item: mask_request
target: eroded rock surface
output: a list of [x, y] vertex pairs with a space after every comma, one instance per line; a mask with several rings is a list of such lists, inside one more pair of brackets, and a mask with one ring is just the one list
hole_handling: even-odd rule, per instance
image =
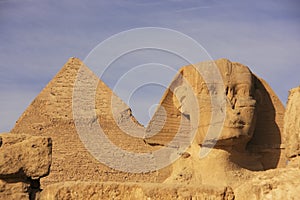
[[253, 178], [248, 181], [246, 181], [239, 184], [241, 185], [233, 190], [236, 196], [236, 199], [241, 200], [255, 200], [268, 199], [272, 200], [289, 199], [299, 199], [300, 195], [300, 170], [291, 168], [287, 169], [286, 167], [281, 169], [275, 169], [257, 173]]
[[145, 183], [118, 183], [108, 182], [104, 183], [94, 182], [66, 182], [64, 183], [59, 183], [48, 186], [45, 190], [43, 190], [40, 196], [39, 200], [66, 200], [89, 199], [93, 200], [104, 199], [112, 199], [121, 200], [125, 199], [140, 200], [146, 200], [153, 199], [157, 200], [176, 199], [180, 200], [187, 199], [202, 199], [225, 200], [234, 200], [234, 195], [230, 187], [218, 188], [210, 186], [206, 186], [190, 187], [182, 185], [153, 184]]
[[37, 179], [44, 176], [48, 175], [50, 171], [51, 159], [51, 150], [52, 146], [51, 139], [46, 137], [36, 137], [28, 135], [15, 135], [9, 133], [5, 134], [1, 134], [0, 137], [2, 141], [0, 148], [0, 177], [9, 177], [18, 176], [16, 177], [24, 176], [29, 177], [33, 179]]
[[40, 178], [48, 175], [50, 171], [51, 161], [51, 152], [52, 146], [51, 139], [47, 137], [39, 137], [27, 135], [17, 135], [6, 133], [0, 135], [0, 141], [1, 139], [0, 148], [0, 199], [25, 199], [34, 198], [36, 192], [39, 192], [40, 188]]
[[287, 145], [286, 144], [287, 150], [287, 158], [288, 156], [290, 162], [288, 166], [296, 166], [300, 167], [300, 157], [299, 159], [300, 153], [300, 104], [300, 86], [298, 87], [290, 90], [288, 99], [284, 121], [285, 121], [284, 128], [284, 132], [286, 137]]

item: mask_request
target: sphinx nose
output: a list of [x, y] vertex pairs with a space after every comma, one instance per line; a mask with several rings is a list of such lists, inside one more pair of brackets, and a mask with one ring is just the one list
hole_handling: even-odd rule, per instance
[[237, 110], [235, 110], [235, 114], [239, 116], [241, 113], [239, 109]]

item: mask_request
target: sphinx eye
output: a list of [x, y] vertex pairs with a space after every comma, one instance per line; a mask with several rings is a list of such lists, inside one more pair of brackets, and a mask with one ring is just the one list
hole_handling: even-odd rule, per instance
[[235, 95], [235, 91], [234, 87], [227, 86], [225, 91], [226, 93], [226, 95], [231, 101], [232, 99]]
[[236, 86], [236, 94], [239, 96], [250, 96], [250, 89], [248, 85], [244, 84]]

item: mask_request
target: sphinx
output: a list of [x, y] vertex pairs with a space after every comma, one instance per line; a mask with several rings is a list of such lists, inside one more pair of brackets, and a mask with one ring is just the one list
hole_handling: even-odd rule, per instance
[[[169, 118], [173, 117], [176, 110], [190, 119], [196, 116], [194, 112], [198, 113], [198, 117], [195, 137], [190, 146], [180, 159], [173, 164], [173, 170], [166, 182], [176, 182], [190, 184], [195, 184], [199, 183], [213, 185], [234, 185], [240, 180], [245, 180], [251, 176], [253, 171], [260, 171], [285, 166], [286, 159], [284, 155], [284, 137], [282, 133], [282, 118], [284, 113], [284, 109], [277, 96], [264, 81], [258, 78], [245, 66], [239, 63], [235, 63], [225, 59], [220, 59], [215, 61], [206, 62], [205, 65], [214, 65], [218, 67], [223, 80], [223, 90], [217, 92], [221, 93], [225, 96], [224, 119], [221, 128], [215, 131], [219, 131], [210, 140], [214, 141], [212, 146], [207, 140], [208, 131], [213, 122], [212, 117], [211, 94], [205, 81], [197, 69], [197, 65], [203, 65], [203, 63], [183, 67], [179, 72], [170, 86], [172, 90], [168, 90], [161, 101], [161, 105], [164, 106]], [[161, 145], [166, 145], [166, 141], [170, 141], [172, 137], [161, 130], [160, 134], [148, 139], [149, 143], [164, 143]], [[209, 149], [208, 153], [202, 158], [199, 154], [205, 148]], [[155, 114], [149, 125], [154, 126], [157, 120]], [[190, 100], [192, 96], [197, 99], [198, 106]], [[193, 88], [190, 90], [186, 88]]]

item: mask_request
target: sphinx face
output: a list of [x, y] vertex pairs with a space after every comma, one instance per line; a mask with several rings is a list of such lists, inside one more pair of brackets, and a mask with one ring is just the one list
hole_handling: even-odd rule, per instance
[[[248, 68], [237, 63], [231, 63], [228, 61], [224, 62], [224, 60], [218, 60], [216, 63], [222, 76], [225, 88], [224, 88], [226, 96], [226, 115], [223, 127], [217, 138], [217, 145], [224, 146], [240, 146], [244, 147], [253, 136], [256, 120], [255, 107], [256, 109], [256, 101], [254, 97], [255, 92], [252, 74]], [[207, 89], [206, 85], [202, 79], [198, 77], [197, 86], [199, 109], [200, 114], [198, 132], [196, 137], [197, 143], [202, 145], [211, 122], [211, 98]]]
[[[222, 59], [215, 62], [218, 67], [223, 79], [224, 89], [222, 92], [226, 94], [226, 114], [224, 123], [220, 133], [216, 133], [213, 137], [217, 141], [216, 145], [225, 146], [239, 146], [243, 148], [253, 136], [256, 120], [256, 115], [255, 111], [256, 107], [256, 101], [254, 95], [255, 91], [252, 74], [248, 68], [238, 63], [232, 63], [227, 60]], [[203, 144], [209, 128], [211, 125], [212, 110], [211, 103], [211, 97], [205, 82], [201, 76], [193, 66], [187, 66], [182, 71], [182, 77], [185, 81], [182, 81], [175, 89], [173, 102], [175, 107], [184, 115], [188, 114], [191, 115], [190, 119], [197, 115], [193, 112], [197, 112], [199, 119], [196, 123], [198, 124], [197, 128], [198, 130], [195, 138], [198, 144]], [[197, 98], [198, 106], [196, 106], [188, 101], [193, 96]], [[188, 91], [186, 82], [192, 87], [192, 92]]]
[[225, 92], [227, 97], [226, 113], [226, 117], [221, 135], [220, 140], [224, 140], [233, 139], [238, 143], [246, 143], [252, 138], [255, 126], [256, 117], [255, 114], [256, 101], [254, 98], [254, 84], [252, 78], [252, 74], [247, 67], [242, 66], [237, 64], [233, 64], [225, 67], [220, 66], [220, 71], [226, 76], [223, 76], [225, 88]]

